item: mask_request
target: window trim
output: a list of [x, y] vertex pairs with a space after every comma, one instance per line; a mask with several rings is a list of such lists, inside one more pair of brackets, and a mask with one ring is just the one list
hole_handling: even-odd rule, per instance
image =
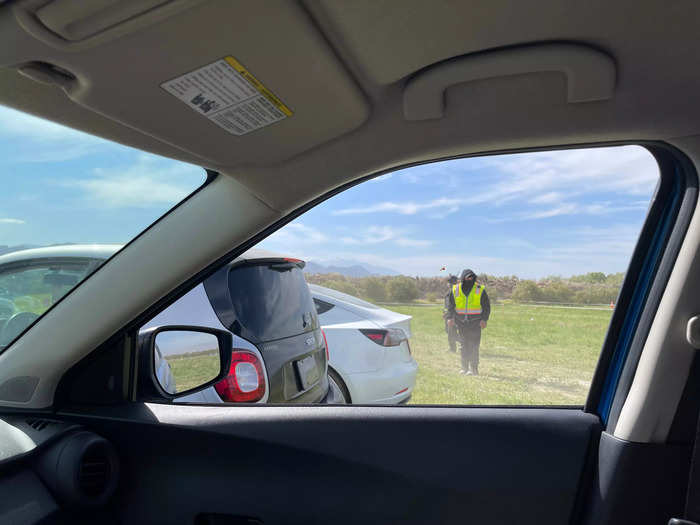
[[680, 151], [668, 144], [656, 143], [638, 143], [647, 149], [655, 158], [659, 167], [659, 184], [631, 259], [619, 296], [619, 301], [629, 302], [620, 311], [616, 309], [611, 320], [584, 410], [598, 415], [607, 429], [614, 428], [630, 389], [639, 360], [662, 296], [673, 268], [695, 208], [698, 194], [698, 177], [692, 162]]

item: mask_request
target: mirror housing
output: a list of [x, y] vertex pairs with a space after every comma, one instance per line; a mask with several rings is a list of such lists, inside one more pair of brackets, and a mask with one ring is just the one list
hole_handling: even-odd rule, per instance
[[[170, 400], [197, 392], [214, 385], [227, 376], [230, 366], [232, 351], [233, 339], [230, 332], [214, 328], [200, 326], [178, 325], [165, 325], [150, 328], [139, 332], [137, 345], [138, 365], [138, 398], [145, 400]], [[194, 332], [214, 335], [218, 342], [218, 349], [220, 361], [218, 374], [214, 378], [192, 388], [178, 392], [168, 392], [161, 384], [158, 378], [155, 364], [156, 350], [156, 339], [159, 333], [174, 331], [185, 332]]]

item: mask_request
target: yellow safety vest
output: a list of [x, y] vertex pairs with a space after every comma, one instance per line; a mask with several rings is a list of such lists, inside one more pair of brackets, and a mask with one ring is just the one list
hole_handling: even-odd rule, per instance
[[479, 315], [482, 313], [481, 298], [483, 292], [485, 288], [481, 285], [475, 283], [472, 288], [468, 296], [465, 296], [461, 288], [461, 283], [452, 286], [452, 292], [455, 302], [455, 309], [457, 314], [470, 315]]

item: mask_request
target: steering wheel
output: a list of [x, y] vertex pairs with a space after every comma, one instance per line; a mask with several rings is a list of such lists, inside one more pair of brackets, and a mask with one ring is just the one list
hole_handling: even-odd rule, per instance
[[0, 345], [6, 345], [16, 337], [36, 320], [40, 316], [31, 312], [19, 312], [10, 317], [5, 324], [0, 333]]

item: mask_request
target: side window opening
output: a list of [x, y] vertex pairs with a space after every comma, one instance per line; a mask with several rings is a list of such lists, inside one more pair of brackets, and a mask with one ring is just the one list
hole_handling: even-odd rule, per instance
[[[195, 303], [179, 309], [177, 318], [158, 317], [158, 323], [188, 325], [191, 318], [232, 335], [233, 353], [225, 380], [177, 402], [308, 404], [362, 404], [582, 406], [586, 401], [606, 334], [616, 309], [627, 269], [660, 175], [655, 158], [644, 148], [633, 145], [452, 159], [401, 169], [354, 186], [319, 204], [219, 270], [199, 285]], [[160, 347], [164, 373], [163, 384], [190, 385], [176, 376], [195, 366], [196, 352], [188, 351], [183, 358]]]
[[[357, 374], [375, 374], [382, 396], [368, 395], [366, 403], [401, 403], [394, 395], [405, 387], [414, 404], [584, 405], [631, 256], [659, 179], [659, 168], [653, 156], [642, 146], [616, 146], [499, 155], [439, 161], [397, 170], [355, 186], [321, 203], [262, 242], [261, 247], [288, 252], [307, 261], [305, 278], [353, 316], [345, 321], [336, 314], [326, 332], [331, 350], [330, 363], [344, 357], [334, 368], [353, 391]], [[358, 332], [384, 354], [381, 361], [353, 339]], [[403, 374], [405, 384], [392, 383], [383, 378]], [[405, 362], [412, 362], [414, 370], [408, 371]]]
[[314, 298], [314, 303], [318, 314], [321, 315], [332, 309], [334, 305], [316, 298]]

